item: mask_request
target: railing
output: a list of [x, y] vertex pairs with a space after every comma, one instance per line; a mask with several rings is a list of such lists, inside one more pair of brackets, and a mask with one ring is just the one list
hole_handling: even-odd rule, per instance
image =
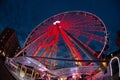
[[[86, 77], [90, 78], [92, 77], [88, 77], [91, 76], [94, 71], [95, 73], [95, 69], [97, 69], [100, 67], [95, 64], [97, 63], [106, 62], [108, 61], [102, 60], [76, 60], [72, 59], [58, 58], [54, 58], [42, 57], [38, 57], [26, 56], [28, 57], [37, 61], [38, 61], [44, 65], [50, 70], [51, 70], [51, 72], [50, 74], [48, 71], [47, 74], [52, 75], [51, 73], [55, 73], [56, 74], [60, 75], [58, 76], [60, 77], [64, 75], [67, 76], [73, 75], [71, 74], [77, 71], [79, 73], [89, 75], [89, 76]], [[29, 80], [33, 80], [37, 78], [40, 78], [40, 74], [41, 75], [39, 71], [40, 70], [35, 70], [35, 68], [33, 67], [30, 68], [29, 66], [21, 64], [13, 60], [16, 60], [14, 59], [8, 59], [7, 64], [9, 65], [13, 72], [17, 74], [17, 76], [21, 77], [25, 80], [28, 80], [29, 77]], [[82, 63], [83, 66], [79, 65], [79, 63]], [[85, 73], [85, 71], [87, 72], [89, 73]], [[29, 60], [28, 58], [25, 59]], [[35, 73], [38, 72], [38, 74]], [[45, 74], [45, 72], [42, 73]], [[37, 65], [36, 63], [35, 66]], [[89, 71], [90, 70], [92, 71]]]
[[34, 56], [36, 57], [32, 56], [26, 56], [32, 58], [33, 58], [37, 60], [48, 68], [51, 69], [58, 69], [70, 67], [83, 66], [87, 66], [90, 65], [88, 66], [93, 65], [96, 63], [100, 63], [105, 62], [107, 63], [109, 61], [103, 60], [77, 60], [73, 59], [59, 58], [54, 58], [42, 57]]

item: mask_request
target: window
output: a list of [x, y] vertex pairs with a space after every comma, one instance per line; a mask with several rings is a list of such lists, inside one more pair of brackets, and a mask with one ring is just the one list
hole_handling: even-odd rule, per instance
[[0, 42], [4, 41], [2, 40], [1, 38]]

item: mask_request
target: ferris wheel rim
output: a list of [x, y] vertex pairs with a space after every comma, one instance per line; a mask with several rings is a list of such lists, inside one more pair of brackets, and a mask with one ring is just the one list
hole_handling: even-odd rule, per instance
[[25, 41], [24, 46], [24, 48], [28, 40], [32, 34], [32, 33], [36, 31], [36, 29], [40, 27], [41, 24], [46, 22], [48, 20], [56, 16], [58, 16], [64, 14], [76, 12], [80, 13], [89, 14], [97, 18], [103, 25], [105, 30], [104, 31], [105, 35], [104, 36], [105, 42], [104, 40], [104, 45], [99, 54], [98, 57], [98, 59], [103, 52], [108, 42], [107, 38], [108, 40], [108, 35], [106, 26], [102, 20], [100, 19], [102, 18], [100, 18], [94, 14], [89, 12], [77, 10], [73, 11], [68, 11], [59, 13], [48, 18], [43, 21], [39, 24], [32, 30], [28, 36]]

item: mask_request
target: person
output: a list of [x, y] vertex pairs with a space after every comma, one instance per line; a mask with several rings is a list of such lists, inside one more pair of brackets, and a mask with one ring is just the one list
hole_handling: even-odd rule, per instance
[[75, 80], [71, 77], [73, 76], [69, 76], [68, 78], [67, 76], [67, 80]]
[[50, 80], [48, 76], [47, 77], [47, 73], [46, 71], [44, 77], [43, 75], [43, 80]]

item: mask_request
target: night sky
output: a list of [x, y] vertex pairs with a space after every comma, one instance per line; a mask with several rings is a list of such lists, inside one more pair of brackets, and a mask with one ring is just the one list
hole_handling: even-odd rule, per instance
[[96, 15], [100, 18], [102, 19], [106, 26], [109, 33], [110, 43], [110, 52], [113, 51], [117, 50], [117, 48], [115, 45], [116, 32], [119, 30], [120, 30], [120, 1], [118, 0], [0, 0], [0, 32], [7, 26], [16, 30], [21, 46], [24, 44], [25, 40], [30, 32], [40, 23], [46, 19], [56, 14], [63, 12], [75, 10], [78, 10], [90, 12]]

